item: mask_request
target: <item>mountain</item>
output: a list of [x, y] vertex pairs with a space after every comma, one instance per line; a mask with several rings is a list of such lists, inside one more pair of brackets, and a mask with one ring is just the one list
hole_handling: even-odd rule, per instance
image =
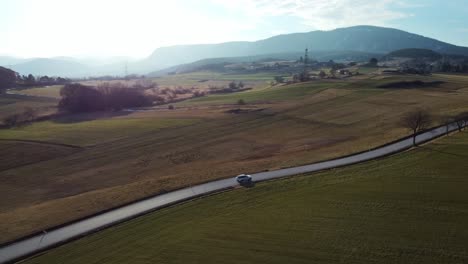
[[0, 66], [10, 66], [16, 64], [23, 63], [29, 61], [30, 59], [21, 58], [17, 57], [7, 56], [0, 56]]
[[36, 75], [47, 75], [51, 76], [72, 77], [78, 77], [86, 75], [90, 73], [91, 69], [87, 66], [69, 59], [65, 59], [45, 58], [40, 58], [36, 59], [32, 59], [32, 60], [17, 64], [11, 66], [11, 69], [23, 75], [31, 74]]
[[309, 49], [312, 57], [319, 60], [336, 59], [334, 60], [344, 59], [347, 55], [349, 60], [357, 60], [356, 54], [365, 61], [369, 54], [384, 54], [403, 49], [422, 49], [431, 50], [440, 54], [463, 55], [468, 56], [468, 48], [457, 46], [415, 34], [396, 29], [371, 26], [356, 26], [328, 31], [317, 31], [279, 35], [266, 39], [253, 42], [242, 41], [213, 44], [185, 45], [157, 48], [148, 58], [137, 61], [130, 61], [125, 58], [120, 58], [100, 60], [60, 57], [45, 59], [28, 59], [30, 60], [0, 57], [0, 66], [9, 66], [22, 74], [47, 75], [70, 77], [97, 76], [102, 75], [122, 75], [126, 72], [131, 73], [145, 74], [178, 65], [192, 63], [203, 59], [216, 58], [249, 57], [284, 54], [295, 54], [299, 56], [304, 53], [305, 48]]
[[385, 54], [397, 50], [410, 48], [427, 49], [446, 54], [468, 55], [468, 48], [457, 46], [415, 34], [396, 29], [371, 26], [356, 26], [354, 27], [344, 28], [328, 31], [314, 31], [306, 33], [298, 33], [281, 35], [258, 41], [252, 42], [231, 42], [216, 44], [174, 46], [160, 48], [156, 50], [146, 59], [134, 65], [137, 69], [147, 69], [151, 68], [154, 70], [192, 62], [208, 58], [252, 56], [269, 54], [303, 52], [306, 47], [313, 51], [355, 51]]

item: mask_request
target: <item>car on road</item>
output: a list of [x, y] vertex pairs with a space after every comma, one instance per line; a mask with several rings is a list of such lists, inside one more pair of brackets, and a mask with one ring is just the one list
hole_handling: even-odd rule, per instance
[[250, 175], [245, 174], [241, 174], [237, 176], [236, 177], [236, 181], [241, 184], [247, 184], [252, 182], [252, 176]]

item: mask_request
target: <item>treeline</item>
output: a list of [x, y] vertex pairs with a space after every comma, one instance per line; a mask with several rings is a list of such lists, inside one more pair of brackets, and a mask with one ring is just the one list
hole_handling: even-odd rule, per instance
[[31, 74], [27, 75], [17, 75], [16, 81], [16, 85], [21, 87], [22, 85], [23, 87], [38, 86], [60, 85], [66, 84], [71, 82], [71, 80], [67, 78], [57, 77], [50, 77], [46, 75], [44, 76], [34, 76]]
[[97, 76], [93, 76], [82, 78], [76, 78], [73, 80], [82, 82], [87, 81], [117, 81], [115, 80], [123, 81], [141, 79], [145, 79], [146, 77], [145, 75], [131, 74], [125, 76], [109, 75]]
[[253, 89], [251, 88], [245, 88], [245, 84], [241, 81], [240, 80], [237, 84], [235, 81], [233, 81], [229, 83], [227, 87], [222, 87], [210, 86], [209, 89], [209, 93], [212, 94], [232, 93], [245, 91]]
[[145, 89], [141, 89], [134, 87], [128, 87], [120, 83], [110, 84], [108, 83], [100, 85], [96, 87], [74, 83], [72, 84], [66, 84], [60, 91], [62, 98], [59, 103], [59, 108], [60, 110], [72, 113], [88, 112], [108, 110], [119, 110], [131, 107], [136, 107], [151, 106], [153, 103], [153, 98], [149, 95], [144, 94]]
[[468, 60], [466, 60], [462, 62], [456, 62], [444, 61], [439, 64], [435, 65], [433, 71], [447, 72], [462, 73], [468, 73]]
[[0, 93], [9, 88], [22, 87], [40, 86], [57, 85], [61, 85], [66, 84], [71, 82], [71, 80], [66, 78], [59, 77], [39, 76], [33, 76], [32, 74], [26, 75], [20, 75], [16, 72], [10, 69], [0, 66]]

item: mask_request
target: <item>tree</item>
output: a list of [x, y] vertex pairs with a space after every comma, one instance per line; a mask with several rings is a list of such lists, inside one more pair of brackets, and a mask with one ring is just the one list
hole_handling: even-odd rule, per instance
[[235, 81], [231, 81], [233, 82], [230, 82], [228, 86], [229, 86], [229, 89], [233, 90], [237, 89], [238, 86], [237, 85]]
[[369, 62], [369, 66], [373, 66], [373, 67], [377, 66], [378, 62], [379, 61], [375, 58], [371, 58]]
[[319, 74], [320, 79], [321, 78], [325, 78], [326, 76], [326, 74], [322, 69]]
[[329, 73], [332, 78], [336, 78], [336, 69], [333, 67], [332, 67], [329, 72]]
[[274, 79], [276, 83], [283, 83], [284, 81], [284, 77], [282, 76], [275, 76]]
[[168, 108], [169, 110], [173, 110], [176, 108], [172, 105], [169, 105]]
[[238, 87], [241, 89], [243, 89], [245, 85], [244, 84], [241, 80], [238, 84]]
[[14, 114], [9, 116], [8, 116], [3, 119], [4, 124], [9, 127], [12, 127], [17, 125], [20, 120], [20, 114]]
[[402, 126], [411, 130], [413, 135], [413, 146], [416, 146], [416, 137], [418, 133], [429, 127], [432, 121], [432, 119], [431, 114], [424, 110], [415, 110], [404, 115], [401, 121]]
[[243, 99], [239, 99], [237, 103], [239, 105], [245, 105], [246, 104], [244, 100]]
[[454, 118], [457, 125], [459, 131], [461, 132], [466, 125], [468, 121], [468, 112], [464, 112], [459, 114]]
[[13, 70], [6, 68], [0, 66], [0, 93], [1, 93], [6, 89], [11, 87], [15, 85], [17, 78], [17, 74]]
[[90, 112], [104, 110], [106, 106], [104, 96], [101, 92], [91, 87], [80, 84], [67, 84], [61, 89], [60, 94], [63, 97], [59, 103], [59, 109], [70, 112], [74, 113], [81, 112]]
[[26, 84], [29, 85], [34, 85], [36, 84], [36, 80], [34, 76], [31, 74], [29, 74], [25, 80]]
[[449, 131], [450, 125], [454, 122], [455, 118], [449, 115], [446, 116], [443, 116], [441, 120], [442, 122], [446, 128], [446, 135], [449, 136]]
[[33, 122], [36, 117], [36, 112], [33, 108], [29, 107], [26, 107], [23, 113], [23, 115], [24, 121], [29, 122]]

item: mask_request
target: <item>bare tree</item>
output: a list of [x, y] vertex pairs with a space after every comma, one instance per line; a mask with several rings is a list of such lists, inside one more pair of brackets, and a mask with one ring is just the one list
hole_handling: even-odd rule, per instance
[[457, 125], [459, 131], [461, 132], [466, 125], [468, 121], [468, 112], [464, 112], [459, 114], [454, 118]]
[[26, 107], [23, 113], [24, 121], [29, 122], [33, 122], [35, 119], [37, 115], [37, 113], [34, 109], [30, 107]]
[[450, 124], [452, 124], [455, 120], [453, 116], [447, 115], [446, 116], [442, 116], [441, 119], [442, 124], [446, 127], [446, 136], [449, 136], [449, 132]]
[[9, 127], [13, 127], [17, 125], [20, 121], [21, 117], [20, 118], [20, 114], [14, 114], [9, 116], [8, 116], [3, 119], [4, 124]]
[[416, 146], [416, 138], [417, 134], [423, 130], [428, 128], [430, 125], [432, 121], [432, 119], [431, 114], [424, 110], [415, 110], [404, 115], [401, 121], [401, 125], [406, 128], [411, 129], [411, 130], [413, 134], [413, 146]]

